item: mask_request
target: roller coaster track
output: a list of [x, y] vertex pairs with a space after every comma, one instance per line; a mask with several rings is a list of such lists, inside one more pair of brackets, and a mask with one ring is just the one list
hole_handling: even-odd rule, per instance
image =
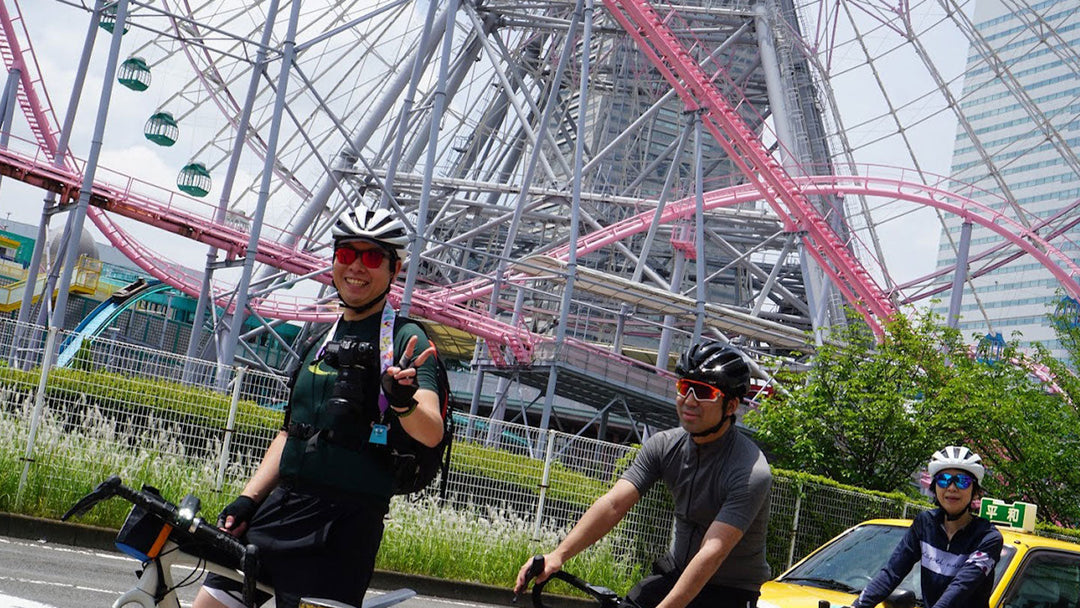
[[[245, 256], [249, 237], [247, 233], [181, 208], [181, 202], [195, 202], [175, 194], [161, 202], [133, 190], [136, 180], [131, 179], [121, 187], [99, 182], [92, 187], [88, 215], [108, 240], [138, 266], [153, 276], [196, 298], [201, 287], [201, 277], [176, 264], [164, 263], [159, 255], [128, 235], [107, 215], [105, 211], [136, 220], [164, 231], [201, 242], [225, 252], [227, 258], [240, 259]], [[538, 339], [526, 330], [499, 322], [473, 310], [436, 301], [417, 292], [413, 297], [413, 306], [421, 317], [467, 331], [494, 344], [508, 346], [518, 362], [530, 361], [531, 345]], [[77, 172], [50, 166], [37, 158], [23, 156], [10, 149], [0, 149], [0, 174], [60, 194], [60, 205], [76, 203], [82, 179]], [[294, 274], [306, 275], [330, 269], [330, 259], [263, 238], [258, 244], [257, 261]], [[330, 321], [338, 315], [334, 307], [314, 304], [309, 300], [277, 296], [254, 300], [250, 304], [251, 310], [265, 317], [301, 321]], [[231, 305], [228, 292], [220, 289], [214, 296], [218, 304], [228, 309]], [[327, 285], [331, 279], [326, 271], [314, 277]], [[400, 286], [395, 286], [390, 299], [400, 301]]]
[[688, 108], [701, 108], [703, 123], [734, 164], [757, 190], [790, 231], [805, 231], [806, 249], [854, 308], [859, 310], [877, 333], [881, 331], [880, 322], [892, 316], [897, 308], [842, 240], [818, 209], [811, 203], [734, 108], [713, 84], [711, 79], [694, 60], [692, 54], [678, 39], [652, 5], [645, 0], [603, 0], [614, 19], [638, 42], [638, 47], [679, 94]]
[[[907, 180], [868, 175], [852, 176], [797, 176], [791, 178], [791, 183], [807, 196], [840, 195], [871, 195], [903, 200], [936, 208], [990, 229], [1049, 269], [1070, 295], [1080, 292], [1080, 267], [1067, 255], [1033, 229], [1029, 229], [985, 204], [945, 189]], [[577, 243], [576, 252], [582, 256], [647, 231], [654, 219], [654, 212], [647, 211], [582, 236]], [[753, 185], [744, 184], [704, 193], [704, 210], [709, 211], [761, 200], [761, 194]], [[485, 277], [445, 288], [429, 296], [451, 303], [462, 303], [489, 296], [493, 288], [493, 281]], [[693, 198], [668, 203], [658, 220], [667, 225], [693, 216], [695, 204]], [[569, 244], [547, 251], [546, 256], [565, 262], [569, 256]], [[508, 275], [507, 282], [517, 282], [537, 274], [532, 271]], [[891, 292], [899, 302], [910, 301], [902, 292]]]
[[[17, 100], [41, 150], [50, 155], [50, 161], [56, 163], [56, 152], [59, 148], [58, 133], [53, 127], [58, 124], [54, 117], [50, 121], [51, 106], [41, 76], [41, 72], [32, 49], [28, 33], [17, 2], [13, 2], [14, 14], [10, 11], [6, 2], [0, 2], [0, 25], [4, 34], [0, 39], [0, 54], [7, 69], [18, 71], [21, 85], [17, 93]], [[69, 158], [64, 158], [58, 165], [69, 165]]]

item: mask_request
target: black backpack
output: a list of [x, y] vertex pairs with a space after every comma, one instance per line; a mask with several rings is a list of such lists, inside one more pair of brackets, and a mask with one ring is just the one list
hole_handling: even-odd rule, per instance
[[[453, 416], [455, 405], [446, 368], [442, 358], [437, 356], [435, 359], [440, 408], [443, 421], [443, 437], [437, 446], [429, 447], [412, 438], [401, 426], [400, 422], [395, 416], [389, 416], [390, 428], [388, 435], [388, 445], [393, 462], [395, 476], [392, 488], [394, 494], [401, 495], [413, 494], [427, 488], [441, 472], [440, 497], [445, 497], [448, 481], [452, 442], [455, 428]], [[313, 333], [302, 343], [297, 361], [287, 371], [289, 378], [287, 386], [292, 389], [303, 363], [312, 348], [319, 343], [329, 329], [329, 324], [324, 330]], [[399, 315], [395, 318], [394, 335], [404, 323], [412, 323], [418, 325], [433, 343], [429, 333], [420, 321]]]
[[[440, 487], [440, 496], [445, 497], [448, 480], [452, 444], [455, 427], [453, 416], [455, 408], [447, 371], [442, 358], [437, 356], [435, 359], [440, 409], [443, 422], [443, 435], [441, 440], [435, 447], [429, 447], [412, 438], [401, 426], [400, 421], [394, 416], [389, 416], [390, 428], [388, 444], [394, 459], [395, 477], [393, 487], [394, 494], [411, 494], [426, 489], [441, 472]], [[406, 317], [398, 316], [395, 325], [395, 334], [402, 323], [414, 323], [424, 329], [423, 323]], [[430, 333], [425, 330], [425, 333], [431, 341]]]

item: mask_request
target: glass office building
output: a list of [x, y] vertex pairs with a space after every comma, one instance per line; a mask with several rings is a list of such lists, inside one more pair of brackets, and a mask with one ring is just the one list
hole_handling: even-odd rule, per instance
[[[1033, 10], [1020, 10], [1005, 0], [979, 0], [967, 33], [969, 48], [953, 156], [951, 176], [976, 187], [971, 197], [1004, 215], [1021, 221], [1045, 237], [1062, 227], [1080, 211], [1071, 208], [1080, 197], [1080, 163], [1077, 159], [1080, 137], [1080, 7], [1075, 0], [1049, 0], [1030, 5]], [[1059, 356], [1063, 354], [1046, 317], [1061, 300], [1057, 280], [1031, 256], [1022, 256], [980, 276], [973, 276], [965, 287], [959, 326], [966, 338], [1000, 333], [1007, 341], [1019, 335], [1022, 348], [1041, 341]], [[1004, 259], [1001, 253], [980, 258], [976, 257], [1004, 241], [988, 229], [974, 225], [971, 237], [969, 269], [974, 273]], [[961, 220], [954, 216], [947, 220], [937, 256], [938, 269], [954, 265], [961, 239]], [[1053, 242], [1073, 260], [1077, 260], [1078, 228], [1067, 230]], [[944, 316], [949, 306], [947, 294], [934, 308]]]

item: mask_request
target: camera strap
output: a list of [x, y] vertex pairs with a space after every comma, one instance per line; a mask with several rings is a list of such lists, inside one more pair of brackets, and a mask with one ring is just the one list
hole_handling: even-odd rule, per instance
[[[384, 303], [380, 323], [379, 339], [380, 363], [380, 377], [393, 363], [393, 336], [396, 317], [396, 312], [388, 301]], [[339, 316], [325, 336], [315, 356], [316, 361], [320, 360], [324, 355], [328, 344], [335, 338], [339, 323], [342, 317]], [[380, 414], [384, 415], [389, 407], [389, 401], [380, 389], [378, 403]]]

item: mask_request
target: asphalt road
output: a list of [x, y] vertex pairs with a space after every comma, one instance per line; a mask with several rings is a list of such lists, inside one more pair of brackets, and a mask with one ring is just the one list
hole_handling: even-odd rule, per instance
[[[119, 553], [75, 547], [54, 542], [0, 536], [0, 608], [86, 608], [111, 606], [114, 600], [135, 583], [135, 571], [140, 567], [136, 561]], [[401, 608], [488, 608], [496, 605], [419, 595], [397, 605]], [[179, 591], [182, 606], [190, 606], [198, 587], [197, 581]], [[173, 572], [178, 583], [181, 577], [178, 569]], [[370, 590], [368, 596], [379, 595], [381, 591]]]

